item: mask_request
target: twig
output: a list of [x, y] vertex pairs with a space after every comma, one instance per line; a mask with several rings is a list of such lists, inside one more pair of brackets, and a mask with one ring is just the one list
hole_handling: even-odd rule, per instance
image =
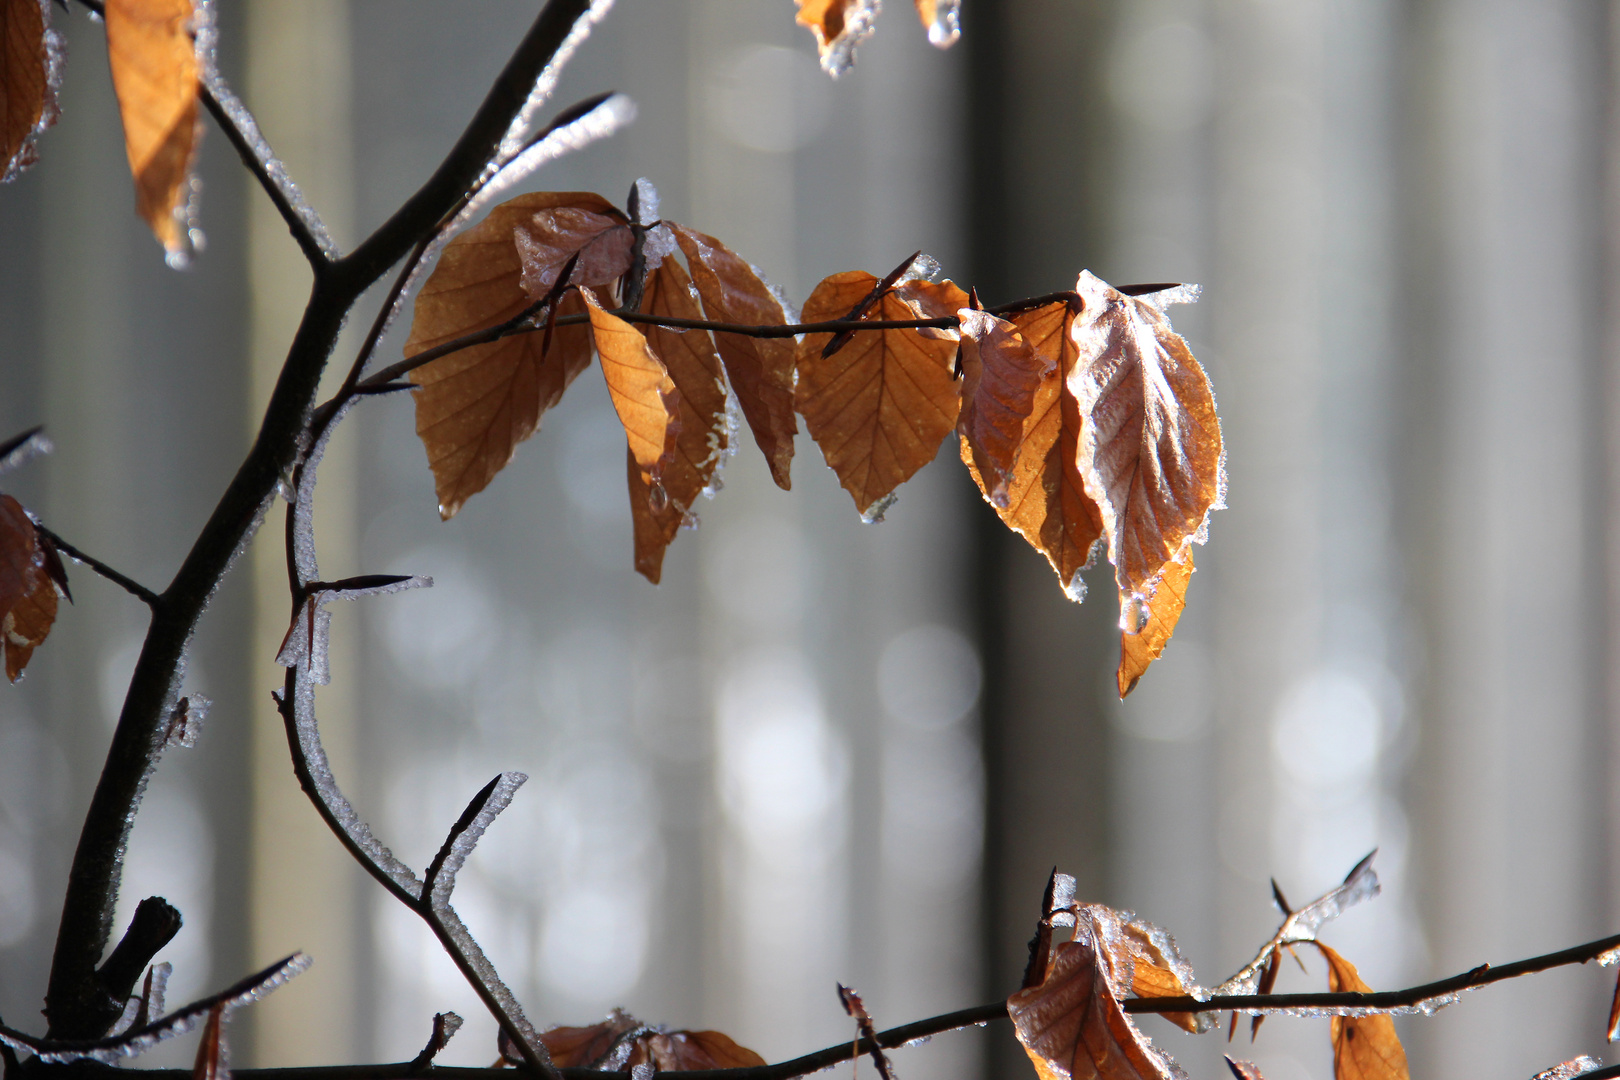
[[37, 531], [44, 536], [62, 553], [67, 555], [76, 562], [86, 566], [99, 575], [119, 586], [151, 607], [156, 607], [162, 599], [148, 588], [63, 540], [60, 536], [44, 526], [36, 524]]

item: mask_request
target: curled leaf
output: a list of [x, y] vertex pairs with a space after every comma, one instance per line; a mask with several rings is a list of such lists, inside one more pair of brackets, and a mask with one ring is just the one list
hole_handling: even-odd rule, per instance
[[[1396, 1034], [1393, 1018], [1386, 1014], [1356, 1017], [1336, 1016], [1331, 1018], [1331, 1036], [1334, 1054], [1335, 1080], [1410, 1080], [1406, 1054]], [[1328, 962], [1330, 992], [1370, 993], [1373, 989], [1361, 979], [1355, 967], [1334, 950], [1319, 942], [1313, 943]]]
[[1048, 357], [1040, 357], [1012, 323], [979, 310], [959, 309], [963, 379], [961, 412], [957, 424], [985, 490], [987, 499], [1000, 511], [1008, 506], [1008, 489], [1019, 450], [1024, 440], [1024, 427], [1034, 407], [1035, 397], [1045, 376], [1055, 372], [1056, 364]]
[[[786, 491], [791, 486], [790, 469], [797, 429], [793, 392], [795, 348], [791, 339], [758, 338], [717, 331], [713, 337], [743, 414], [778, 486]], [[779, 299], [746, 261], [714, 238], [682, 226], [670, 226], [686, 259], [705, 312], [711, 321], [750, 325], [784, 325], [787, 319]]]
[[110, 69], [124, 129], [126, 151], [136, 190], [137, 211], [169, 253], [172, 262], [182, 263], [190, 251], [188, 212], [190, 177], [198, 132], [198, 70], [195, 45], [195, 12], [192, 0], [106, 0], [105, 21]]
[[1073, 369], [1079, 352], [1069, 332], [1079, 305], [1058, 301], [1008, 317], [1042, 364], [1045, 372], [1031, 399], [1030, 414], [1024, 419], [1005, 493], [1006, 506], [996, 506], [989, 485], [979, 473], [969, 443], [963, 442], [962, 457], [1000, 518], [1047, 558], [1068, 597], [1077, 601], [1084, 599], [1085, 585], [1079, 574], [1090, 564], [1102, 530], [1101, 510], [1088, 494], [1078, 466], [1082, 418], [1077, 402], [1067, 391], [1067, 380]]
[[[637, 570], [655, 584], [660, 580], [663, 554], [681, 527], [694, 519], [691, 508], [699, 496], [710, 487], [722, 459], [729, 451], [725, 381], [719, 357], [707, 331], [694, 329], [681, 333], [648, 324], [637, 324], [654, 353], [662, 359], [678, 395], [677, 416], [679, 427], [673, 455], [662, 471], [660, 490], [644, 479], [632, 453], [629, 458], [628, 477], [635, 535], [635, 562]], [[647, 276], [642, 309], [649, 313], [689, 319], [702, 318], [688, 277], [674, 256], [668, 256]]]
[[631, 453], [645, 482], [659, 485], [665, 463], [672, 457], [679, 428], [678, 393], [663, 362], [653, 353], [646, 339], [631, 324], [603, 309], [592, 293], [585, 294], [592, 334], [613, 405], [624, 428]]
[[55, 122], [57, 112], [52, 78], [58, 46], [49, 28], [49, 0], [0, 0], [0, 83], [0, 181], [10, 180], [36, 160], [34, 142], [41, 131]]
[[[449, 520], [472, 495], [484, 489], [512, 458], [518, 444], [534, 434], [545, 411], [556, 405], [566, 388], [591, 361], [591, 335], [586, 325], [556, 326], [550, 334], [521, 333], [445, 355], [413, 371], [417, 434], [423, 442], [434, 477], [441, 518]], [[573, 208], [602, 217], [614, 209], [604, 199], [586, 192], [526, 194], [495, 207], [483, 222], [450, 241], [417, 298], [410, 336], [404, 350], [408, 358], [470, 333], [507, 322], [532, 305], [523, 285], [525, 266], [513, 237], [520, 227], [549, 211]], [[558, 316], [584, 314], [584, 305], [572, 292], [558, 304]], [[544, 279], [543, 266], [529, 271]]]
[[[880, 517], [895, 489], [936, 456], [942, 439], [955, 427], [961, 402], [952, 370], [956, 348], [955, 341], [926, 337], [913, 328], [856, 332], [850, 343], [830, 356], [820, 355], [832, 334], [807, 334], [800, 346], [796, 403], [809, 431], [865, 519]], [[869, 273], [850, 272], [831, 276], [819, 284], [806, 302], [802, 316], [806, 322], [837, 320], [870, 293], [878, 279]], [[901, 321], [921, 318], [917, 309], [892, 291], [870, 307], [861, 321]]]
[[1086, 271], [1075, 287], [1085, 306], [1072, 331], [1080, 355], [1068, 382], [1086, 422], [1079, 449], [1079, 466], [1087, 488], [1100, 505], [1108, 548], [1120, 594], [1122, 631], [1138, 633], [1148, 620], [1149, 603], [1167, 564], [1181, 556], [1188, 544], [1204, 539], [1209, 513], [1220, 506], [1224, 492], [1224, 453], [1211, 389], [1205, 373], [1162, 312], [1167, 303], [1189, 301], [1197, 294], [1183, 287], [1140, 296], [1126, 296]]
[[[621, 1072], [647, 1065], [660, 1072], [763, 1067], [765, 1059], [717, 1031], [667, 1030], [660, 1026], [647, 1025], [617, 1008], [600, 1024], [581, 1027], [555, 1027], [539, 1034], [556, 1067]], [[513, 1059], [504, 1047], [503, 1056]]]

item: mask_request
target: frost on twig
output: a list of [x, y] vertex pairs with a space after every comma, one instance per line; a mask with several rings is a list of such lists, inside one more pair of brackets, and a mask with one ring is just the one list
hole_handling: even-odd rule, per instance
[[416, 1073], [429, 1066], [463, 1025], [464, 1021], [460, 1015], [452, 1011], [435, 1014], [429, 1040], [422, 1050], [406, 1067], [406, 1073]]
[[83, 1041], [54, 1041], [33, 1037], [0, 1024], [0, 1042], [14, 1050], [32, 1053], [44, 1063], [55, 1064], [87, 1059], [109, 1064], [138, 1055], [170, 1038], [190, 1031], [216, 1007], [228, 1012], [237, 1007], [257, 1001], [308, 967], [311, 959], [303, 953], [295, 953], [219, 993], [192, 1003], [151, 1023], [134, 1027], [114, 1037]]
[[53, 449], [53, 445], [45, 435], [43, 426], [37, 426], [0, 442], [0, 474], [16, 468], [37, 456], [50, 453]]
[[446, 908], [459, 870], [493, 820], [509, 805], [514, 794], [528, 778], [524, 773], [508, 772], [497, 776], [474, 796], [461, 817], [453, 826], [444, 844], [426, 872], [422, 901], [437, 913]]

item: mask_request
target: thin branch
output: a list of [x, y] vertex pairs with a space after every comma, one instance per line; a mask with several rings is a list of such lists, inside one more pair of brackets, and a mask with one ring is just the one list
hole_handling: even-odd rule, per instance
[[1486, 964], [1454, 976], [1402, 990], [1366, 993], [1333, 992], [1259, 995], [1220, 995], [1201, 1000], [1191, 997], [1133, 998], [1122, 1003], [1126, 1012], [1153, 1013], [1200, 1011], [1259, 1013], [1273, 1013], [1295, 1009], [1312, 1009], [1346, 1016], [1360, 1010], [1388, 1011], [1414, 1007], [1493, 983], [1570, 964], [1583, 964], [1620, 947], [1620, 935], [1614, 935], [1577, 946], [1495, 967]]
[[44, 536], [62, 553], [118, 586], [154, 608], [161, 602], [161, 598], [148, 588], [63, 540], [60, 536], [44, 526], [36, 523], [36, 530]]

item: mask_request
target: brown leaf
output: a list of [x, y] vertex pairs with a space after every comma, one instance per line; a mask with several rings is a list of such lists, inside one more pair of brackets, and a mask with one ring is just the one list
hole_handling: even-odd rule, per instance
[[659, 485], [665, 462], [673, 457], [678, 429], [678, 394], [664, 364], [651, 350], [646, 339], [631, 324], [603, 309], [593, 294], [584, 294], [594, 340], [613, 405], [625, 430], [630, 451], [644, 481]]
[[682, 1031], [658, 1032], [638, 1036], [626, 1067], [631, 1068], [639, 1064], [650, 1063], [659, 1072], [762, 1067], [767, 1063], [759, 1054], [738, 1044], [720, 1031]]
[[[1036, 389], [1022, 432], [1006, 494], [1006, 507], [995, 507], [1000, 518], [1047, 558], [1068, 596], [1077, 601], [1084, 598], [1085, 587], [1079, 573], [1089, 565], [1102, 530], [1101, 511], [1087, 493], [1078, 468], [1078, 449], [1082, 425], [1078, 405], [1065, 387], [1078, 353], [1069, 331], [1076, 314], [1067, 302], [1060, 301], [1013, 315], [1009, 319], [1043, 363], [1052, 365]], [[975, 467], [969, 445], [964, 441], [961, 454], [988, 501], [991, 492]]]
[[809, 27], [815, 36], [823, 68], [833, 75], [839, 75], [853, 63], [855, 47], [869, 36], [879, 8], [878, 0], [797, 0], [798, 8], [796, 18], [799, 24]]
[[964, 308], [959, 310], [963, 380], [961, 389], [962, 403], [957, 428], [971, 453], [973, 464], [985, 488], [986, 497], [998, 510], [1008, 507], [1008, 487], [1035, 396], [1045, 376], [1056, 372], [1056, 364], [1037, 355], [1014, 324], [981, 311]]
[[1008, 1012], [1015, 1025], [1015, 1032], [1042, 1080], [1170, 1080], [1172, 1072], [1170, 1060], [1153, 1046], [1119, 1005], [1120, 994], [1095, 943], [1099, 934], [1083, 910], [1072, 939], [1056, 946], [1044, 981], [1039, 986], [1018, 991], [1008, 999]]
[[[969, 295], [948, 279], [938, 282], [919, 279], [900, 281], [894, 290], [914, 306], [923, 318], [954, 317], [964, 307], [969, 305]], [[955, 341], [956, 336], [954, 332], [923, 328], [922, 334]]]
[[1185, 547], [1180, 557], [1166, 565], [1151, 594], [1146, 621], [1137, 634], [1121, 630], [1121, 657], [1117, 673], [1117, 685], [1122, 699], [1131, 692], [1152, 662], [1159, 658], [1172, 635], [1185, 605], [1185, 595], [1194, 567], [1191, 545]]
[[[1143, 998], [1176, 997], [1189, 996], [1194, 988], [1188, 985], [1176, 971], [1180, 958], [1166, 955], [1166, 951], [1174, 948], [1163, 931], [1140, 920], [1132, 920], [1123, 926], [1122, 939], [1131, 953], [1133, 963], [1131, 989], [1135, 996]], [[1189, 1032], [1196, 1033], [1199, 1029], [1194, 1013], [1162, 1013], [1163, 1018]]]
[[56, 110], [50, 76], [52, 59], [51, 40], [48, 30], [49, 0], [0, 0], [0, 180], [10, 179], [35, 160], [34, 140], [40, 130], [54, 122]]
[[[955, 427], [961, 401], [952, 371], [956, 342], [926, 337], [913, 329], [858, 332], [846, 346], [827, 358], [820, 355], [832, 334], [807, 334], [799, 348], [796, 403], [809, 431], [863, 516], [870, 521], [880, 517], [895, 489], [936, 456], [942, 439]], [[819, 284], [806, 302], [802, 318], [808, 323], [842, 318], [869, 293], [879, 279], [862, 271], [833, 275]], [[890, 291], [867, 311], [863, 322], [919, 319], [919, 312], [903, 298]]]
[[1251, 1062], [1243, 1061], [1226, 1056], [1225, 1061], [1236, 1080], [1265, 1080], [1258, 1066]]
[[[679, 396], [677, 412], [679, 427], [674, 454], [662, 472], [662, 494], [643, 478], [632, 454], [629, 459], [628, 478], [635, 535], [636, 569], [656, 585], [660, 579], [664, 552], [682, 526], [692, 519], [691, 506], [708, 487], [728, 448], [725, 381], [719, 357], [707, 332], [696, 328], [682, 333], [649, 324], [637, 324], [655, 354], [662, 359]], [[648, 275], [643, 298], [644, 312], [690, 319], [702, 318], [691, 292], [690, 279], [672, 255]]]
[[574, 286], [606, 285], [629, 271], [632, 256], [633, 234], [621, 213], [595, 195], [588, 197], [598, 205], [562, 205], [539, 209], [526, 219], [517, 220], [512, 234], [523, 268], [521, 283], [532, 300], [540, 300], [550, 291], [561, 268], [577, 253], [579, 257], [567, 283]]
[[[1335, 1080], [1409, 1080], [1407, 1057], [1396, 1033], [1393, 1019], [1386, 1014], [1361, 1017], [1332, 1017], [1330, 1030], [1334, 1056]], [[1333, 992], [1371, 993], [1373, 989], [1361, 979], [1355, 967], [1331, 948], [1319, 942], [1313, 942], [1327, 961], [1329, 968], [1329, 989]]]
[[[779, 487], [789, 489], [794, 436], [797, 431], [793, 391], [795, 347], [791, 338], [767, 339], [720, 332], [713, 335], [739, 405]], [[712, 237], [672, 223], [671, 228], [688, 263], [705, 311], [711, 321], [753, 325], [783, 325], [787, 320], [779, 300], [745, 261]]]
[[[441, 517], [449, 520], [472, 495], [484, 489], [514, 456], [517, 445], [537, 431], [543, 413], [558, 402], [566, 388], [591, 360], [591, 335], [588, 325], [554, 327], [547, 353], [544, 333], [519, 334], [449, 354], [414, 371], [417, 434], [423, 441], [434, 476]], [[574, 208], [600, 215], [612, 210], [611, 204], [590, 193], [533, 193], [497, 206], [481, 223], [450, 241], [416, 300], [411, 334], [404, 351], [407, 358], [469, 333], [508, 321], [532, 303], [521, 284], [524, 267], [514, 240], [514, 231], [550, 210]], [[572, 292], [559, 305], [559, 315], [584, 314], [584, 303]]]
[[[554, 1027], [539, 1034], [540, 1040], [549, 1053], [553, 1064], [559, 1068], [590, 1068], [606, 1057], [623, 1036], [642, 1026], [634, 1017], [616, 1009], [600, 1024], [577, 1027]], [[509, 1056], [507, 1049], [503, 1046], [503, 1057]]]
[[58, 588], [47, 569], [47, 548], [32, 521], [17, 501], [9, 495], [0, 495], [0, 640], [3, 644], [6, 675], [13, 684], [21, 676], [35, 649], [49, 634], [58, 610]]
[[221, 1003], [210, 1010], [200, 1038], [193, 1068], [193, 1080], [218, 1080], [228, 1076], [221, 1030], [224, 1007]]
[[186, 208], [190, 192], [190, 176], [198, 130], [198, 69], [195, 49], [192, 0], [107, 0], [105, 7], [106, 36], [112, 79], [124, 128], [126, 151], [136, 190], [137, 211], [172, 256], [188, 251]]
[[960, 0], [915, 0], [915, 7], [931, 43], [940, 48], [947, 48], [959, 38], [959, 12]]
[[1205, 534], [1209, 513], [1220, 505], [1224, 489], [1224, 455], [1212, 394], [1206, 374], [1162, 313], [1162, 305], [1185, 295], [1179, 289], [1138, 297], [1124, 295], [1086, 271], [1076, 285], [1085, 306], [1072, 332], [1081, 354], [1067, 382], [1086, 420], [1079, 449], [1079, 466], [1088, 491], [1098, 500], [1121, 599], [1121, 629], [1137, 633], [1147, 621], [1151, 596], [1166, 566]]

